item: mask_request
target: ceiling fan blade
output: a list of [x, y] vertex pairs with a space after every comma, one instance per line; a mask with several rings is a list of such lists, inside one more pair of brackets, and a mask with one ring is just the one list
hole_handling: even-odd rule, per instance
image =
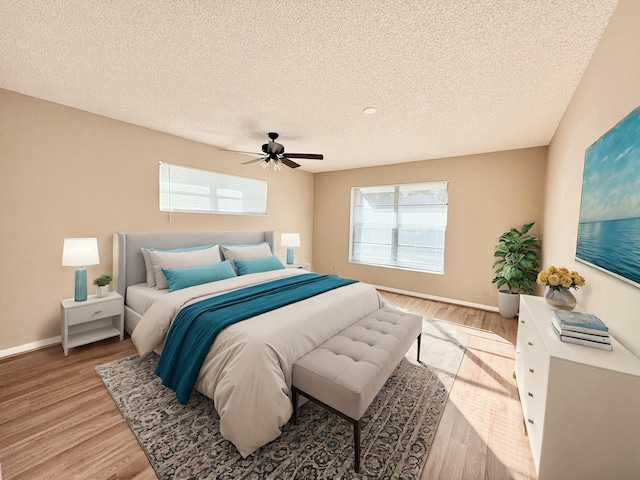
[[291, 158], [309, 159], [318, 160], [323, 160], [323, 155], [321, 154], [316, 154], [294, 153], [290, 153], [286, 152], [285, 155], [286, 157]]
[[295, 162], [292, 161], [285, 157], [282, 157], [280, 160], [283, 164], [288, 166], [292, 168], [296, 168], [301, 166]]
[[261, 157], [254, 159], [244, 162], [241, 163], [243, 164], [251, 164], [257, 162], [258, 162], [264, 159], [266, 157]]
[[262, 153], [258, 152], [254, 152], [242, 151], [226, 149], [220, 148], [221, 151], [225, 151], [229, 152], [245, 154], [256, 155], [262, 155]]

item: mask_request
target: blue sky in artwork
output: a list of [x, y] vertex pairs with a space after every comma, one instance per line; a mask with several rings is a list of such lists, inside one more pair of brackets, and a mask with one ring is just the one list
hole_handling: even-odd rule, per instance
[[640, 106], [634, 110], [585, 151], [585, 159], [580, 216], [580, 223], [640, 217]]

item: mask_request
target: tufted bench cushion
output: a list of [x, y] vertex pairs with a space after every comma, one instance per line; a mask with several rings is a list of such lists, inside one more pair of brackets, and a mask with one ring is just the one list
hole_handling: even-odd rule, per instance
[[354, 423], [354, 437], [356, 452], [356, 472], [359, 472], [359, 448], [360, 420], [366, 410], [416, 338], [419, 340], [422, 327], [422, 317], [392, 308], [381, 308], [346, 329], [294, 363], [292, 375], [294, 412], [294, 422], [296, 422], [298, 393], [324, 406]]

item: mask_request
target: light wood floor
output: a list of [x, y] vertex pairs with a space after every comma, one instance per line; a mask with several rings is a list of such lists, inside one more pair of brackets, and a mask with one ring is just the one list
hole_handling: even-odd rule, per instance
[[[65, 358], [59, 345], [0, 360], [0, 480], [37, 479], [156, 479], [155, 474], [142, 450], [94, 370], [94, 366], [136, 353], [130, 339], [121, 342], [116, 339], [76, 348]], [[535, 473], [512, 374], [517, 321], [500, 318], [499, 314], [382, 292], [392, 304], [429, 317], [448, 321], [469, 335], [469, 342], [422, 476], [422, 480], [513, 479], [535, 479]]]
[[469, 341], [422, 475], [421, 480], [461, 480], [476, 479], [499, 480], [505, 479], [524, 480], [536, 480], [535, 470], [525, 429], [515, 381], [513, 377], [517, 320], [503, 318], [497, 313], [462, 307], [384, 292], [380, 293], [395, 306], [432, 318], [449, 322], [451, 327], [459, 329], [468, 335]]

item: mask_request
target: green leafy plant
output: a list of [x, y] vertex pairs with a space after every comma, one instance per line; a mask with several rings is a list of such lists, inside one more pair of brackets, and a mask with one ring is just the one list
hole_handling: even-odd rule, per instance
[[103, 274], [98, 277], [94, 279], [93, 283], [97, 286], [105, 286], [110, 284], [112, 280], [111, 276], [107, 274]]
[[493, 281], [499, 289], [506, 285], [510, 293], [518, 293], [533, 294], [533, 285], [536, 281], [539, 267], [538, 260], [538, 253], [540, 249], [540, 241], [528, 233], [535, 223], [524, 224], [520, 230], [514, 228], [504, 233], [500, 237], [494, 252], [495, 261], [493, 265], [496, 269]]

